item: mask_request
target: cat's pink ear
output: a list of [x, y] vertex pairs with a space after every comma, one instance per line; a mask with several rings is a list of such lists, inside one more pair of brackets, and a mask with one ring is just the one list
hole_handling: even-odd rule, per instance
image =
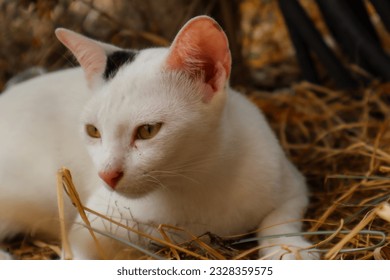
[[204, 100], [206, 102], [210, 101], [214, 95], [224, 87], [230, 74], [231, 66], [231, 57], [227, 37], [216, 21], [209, 17], [205, 16], [198, 16], [189, 21], [180, 31], [176, 37], [170, 49], [167, 61], [167, 68], [175, 70], [184, 71], [195, 78], [201, 77], [206, 86], [206, 90]]
[[90, 39], [75, 32], [62, 28], [55, 29], [55, 33], [60, 42], [66, 46], [73, 54], [76, 58], [83, 69], [85, 73], [88, 84], [90, 87], [94, 87], [96, 83], [100, 80], [105, 69], [107, 60], [107, 57], [105, 49], [105, 45], [97, 41]]

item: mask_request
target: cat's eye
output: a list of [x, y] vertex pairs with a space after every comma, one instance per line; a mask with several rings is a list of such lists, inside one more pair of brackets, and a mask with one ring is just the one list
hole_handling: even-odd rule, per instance
[[155, 123], [153, 124], [146, 124], [139, 127], [137, 129], [136, 139], [146, 140], [149, 139], [153, 138], [159, 131], [162, 125], [162, 123]]
[[94, 125], [88, 124], [85, 127], [86, 132], [90, 137], [95, 138], [101, 138], [101, 135], [99, 131]]

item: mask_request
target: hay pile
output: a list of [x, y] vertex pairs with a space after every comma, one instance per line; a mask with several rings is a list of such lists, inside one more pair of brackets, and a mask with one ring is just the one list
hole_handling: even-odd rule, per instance
[[[390, 160], [390, 106], [388, 96], [390, 92], [389, 84], [374, 84], [367, 88], [354, 92], [339, 92], [304, 83], [294, 85], [291, 89], [272, 95], [255, 93], [253, 99], [265, 112], [278, 135], [282, 145], [290, 157], [307, 177], [311, 192], [311, 201], [307, 214], [307, 231], [328, 231], [365, 229], [375, 231], [381, 231], [385, 234], [390, 232], [389, 216], [386, 221], [378, 216], [377, 209], [390, 200], [390, 177], [388, 177]], [[369, 247], [379, 243], [382, 238], [376, 234], [367, 234], [351, 237], [343, 233], [335, 236], [320, 247], [333, 248], [342, 240], [347, 242], [342, 248]], [[389, 237], [384, 246], [373, 250], [364, 250], [357, 253], [349, 252], [326, 256], [326, 258], [343, 259], [380, 258], [390, 259]], [[317, 243], [323, 242], [328, 236], [316, 235], [310, 238]]]
[[[244, 56], [252, 72], [254, 85], [242, 84], [235, 85], [263, 110], [287, 154], [307, 178], [311, 194], [311, 202], [304, 221], [306, 235], [317, 247], [324, 250], [323, 259], [390, 259], [390, 238], [385, 235], [390, 232], [389, 210], [390, 190], [390, 84], [375, 82], [355, 91], [340, 91], [299, 81], [299, 73], [287, 34], [274, 1], [247, 0], [242, 3]], [[37, 1], [37, 7], [25, 3], [28, 9], [21, 11], [13, 7], [7, 7], [6, 13], [0, 13], [0, 23], [10, 22], [10, 30], [15, 30], [14, 40], [2, 41], [0, 56], [0, 89], [6, 80], [27, 66], [42, 65], [52, 70], [62, 67], [67, 62], [63, 50], [51, 35], [56, 24], [71, 27], [80, 25], [85, 30], [91, 22], [84, 22], [85, 17], [92, 9], [81, 9], [79, 14], [72, 13], [72, 9], [60, 9], [66, 2], [50, 1], [50, 5], [42, 6], [47, 1]], [[251, 242], [238, 245], [233, 242], [245, 237], [226, 238], [207, 233], [202, 241], [196, 238], [187, 244], [167, 244], [157, 252], [159, 257], [178, 259], [244, 259], [256, 257], [256, 243]], [[61, 245], [55, 242], [22, 238], [9, 245], [13, 254], [19, 259], [52, 259], [59, 257]], [[121, 45], [129, 46], [124, 38], [132, 33], [119, 31], [122, 27], [109, 16], [98, 14], [97, 19], [103, 18], [112, 24], [99, 29], [104, 35], [91, 34], [105, 41], [115, 41]], [[315, 8], [310, 6], [310, 1], [302, 1], [310, 10], [317, 26], [327, 34]], [[132, 38], [142, 38], [142, 44], [163, 38], [159, 33], [157, 37], [150, 37], [153, 30], [142, 35], [132, 34]], [[379, 27], [386, 48], [390, 50], [390, 37]], [[34, 33], [21, 31], [28, 20], [35, 26]], [[7, 50], [12, 48], [20, 59], [11, 60]], [[82, 6], [91, 1], [72, 1]], [[64, 22], [67, 17], [74, 21], [70, 26]], [[18, 19], [11, 19], [17, 13]], [[0, 36], [5, 37], [3, 29]], [[259, 88], [269, 90], [260, 92]], [[210, 241], [209, 246], [203, 240]]]

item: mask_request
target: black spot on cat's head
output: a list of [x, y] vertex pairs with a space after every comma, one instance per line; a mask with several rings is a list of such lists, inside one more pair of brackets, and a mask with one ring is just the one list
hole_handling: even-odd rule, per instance
[[111, 54], [107, 56], [107, 61], [105, 70], [103, 74], [103, 77], [106, 81], [112, 79], [116, 74], [121, 66], [128, 63], [132, 62], [135, 58], [137, 54], [137, 52], [132, 50], [125, 50], [121, 51], [116, 51]]

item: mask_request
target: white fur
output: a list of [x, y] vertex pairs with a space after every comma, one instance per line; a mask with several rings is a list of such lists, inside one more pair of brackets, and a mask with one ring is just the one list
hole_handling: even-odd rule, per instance
[[[81, 189], [81, 195], [85, 197], [89, 188], [94, 186], [93, 178], [97, 177], [91, 168], [90, 160], [80, 139], [79, 126], [79, 117], [81, 109], [91, 94], [87, 88], [80, 69], [75, 69], [48, 74], [14, 86], [0, 95], [0, 232], [0, 241], [21, 232], [41, 233], [58, 238], [58, 217], [56, 191], [56, 171], [63, 166], [69, 166], [74, 173], [74, 178]], [[67, 215], [71, 221], [75, 213], [67, 204]]]
[[[179, 72], [167, 69], [164, 64], [169, 53], [168, 48], [142, 50], [134, 62], [121, 68], [114, 78], [90, 94], [80, 69], [62, 71], [35, 79], [13, 87], [0, 97], [0, 193], [0, 239], [19, 232], [38, 228], [41, 232], [56, 235], [57, 227], [51, 223], [57, 219], [55, 171], [62, 166], [70, 167], [75, 182], [84, 197], [91, 193], [86, 203], [88, 207], [159, 237], [154, 225], [167, 224], [182, 227], [197, 236], [209, 231], [219, 235], [233, 235], [260, 229], [259, 236], [300, 231], [302, 215], [307, 204], [307, 193], [304, 179], [286, 157], [259, 109], [227, 85], [219, 90], [208, 104], [203, 101], [200, 93], [204, 85]], [[88, 232], [78, 218], [70, 233], [71, 246], [76, 259], [88, 259], [100, 257]], [[295, 258], [294, 254], [280, 245], [288, 244], [292, 249], [310, 246], [302, 237], [263, 240], [261, 254], [267, 258]], [[92, 219], [92, 227], [109, 232], [146, 246], [148, 242], [99, 219]], [[97, 177], [96, 172], [121, 168], [125, 172], [115, 191], [109, 190]], [[161, 129], [153, 139], [132, 141], [136, 129], [142, 124], [163, 122]], [[100, 239], [108, 257], [114, 258], [120, 250], [107, 238]], [[94, 124], [99, 130], [103, 138], [90, 138], [84, 131], [85, 124]], [[317, 256], [301, 251], [302, 258], [314, 258]], [[186, 237], [171, 235], [175, 239], [180, 240]]]

